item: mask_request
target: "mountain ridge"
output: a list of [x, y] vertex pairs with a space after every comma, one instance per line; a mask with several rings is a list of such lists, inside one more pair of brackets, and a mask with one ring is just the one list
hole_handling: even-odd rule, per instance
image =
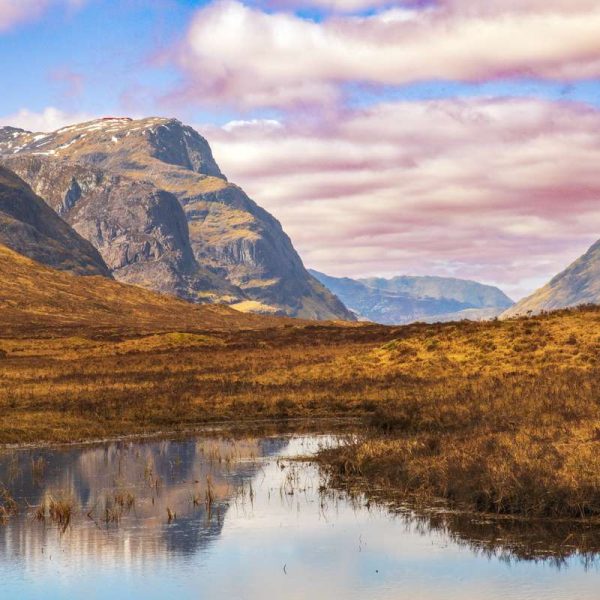
[[556, 275], [545, 285], [503, 313], [501, 318], [506, 318], [531, 314], [538, 314], [543, 311], [549, 311], [573, 307], [586, 304], [600, 304], [600, 240], [597, 240], [588, 250], [565, 269]]
[[11, 171], [0, 165], [0, 243], [25, 256], [54, 268], [80, 275], [111, 277], [110, 271], [97, 251], [93, 246], [64, 222], [24, 181]]

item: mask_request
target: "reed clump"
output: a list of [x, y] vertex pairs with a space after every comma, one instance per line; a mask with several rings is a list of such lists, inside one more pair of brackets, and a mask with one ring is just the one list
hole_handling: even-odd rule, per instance
[[35, 509], [34, 514], [35, 519], [43, 522], [50, 521], [58, 526], [64, 532], [69, 526], [74, 515], [75, 508], [75, 504], [73, 500], [69, 498], [56, 498], [48, 493], [43, 499], [42, 503]]
[[128, 491], [117, 491], [114, 495], [114, 504], [120, 508], [125, 511], [130, 511], [134, 507], [135, 503], [135, 495]]
[[32, 477], [34, 481], [38, 481], [42, 479], [44, 475], [46, 467], [46, 460], [42, 457], [38, 457], [37, 459], [31, 458], [31, 467]]
[[[102, 515], [102, 520], [107, 524], [119, 524], [124, 515], [128, 514], [135, 506], [136, 499], [134, 494], [129, 491], [122, 490], [118, 490], [111, 494], [106, 496], [104, 500], [104, 509]], [[91, 517], [93, 510], [89, 514]]]

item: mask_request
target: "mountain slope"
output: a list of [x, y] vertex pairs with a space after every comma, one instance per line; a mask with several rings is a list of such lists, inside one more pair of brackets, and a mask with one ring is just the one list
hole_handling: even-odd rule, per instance
[[474, 282], [450, 278], [430, 277], [396, 277], [391, 279], [375, 278], [360, 279], [336, 278], [311, 270], [312, 274], [331, 290], [335, 294], [353, 311], [362, 318], [385, 324], [399, 324], [421, 321], [433, 322], [465, 319], [476, 320], [493, 318], [513, 303], [500, 289]]
[[[187, 232], [177, 244], [176, 251], [186, 265], [170, 263], [172, 272], [190, 282], [188, 245], [203, 276], [199, 285], [170, 281], [152, 274], [149, 264], [158, 259], [164, 264], [162, 236], [158, 238], [157, 251], [134, 251], [136, 267], [135, 282], [190, 299], [227, 301], [239, 307], [317, 319], [352, 319], [351, 315], [339, 300], [308, 274], [292, 244], [277, 220], [251, 200], [240, 188], [228, 182], [217, 166], [206, 140], [191, 128], [173, 119], [150, 118], [134, 121], [127, 119], [105, 119], [68, 127], [49, 134], [34, 134], [12, 128], [0, 129], [0, 151], [3, 161], [25, 178], [66, 220], [98, 247], [117, 278], [132, 282], [115, 264], [115, 255], [123, 256], [123, 245], [139, 244], [134, 238], [135, 223], [152, 221], [154, 230], [160, 225], [142, 214], [123, 228], [121, 216], [114, 218], [116, 208], [112, 211], [111, 232], [117, 227], [119, 236], [102, 235], [103, 245], [93, 231], [102, 228], [104, 203], [98, 196], [117, 195], [116, 205], [120, 206], [125, 196], [135, 203], [139, 194], [166, 194], [177, 199], [187, 224]], [[115, 187], [134, 184], [146, 187], [144, 192], [117, 193]], [[91, 171], [103, 178], [104, 191], [99, 195]], [[74, 215], [73, 211], [80, 202], [87, 202], [87, 213]], [[34, 166], [35, 161], [48, 163], [52, 166], [41, 170]], [[88, 169], [88, 175], [79, 174], [76, 169]], [[149, 228], [142, 225], [136, 229], [145, 231]]]
[[584, 304], [600, 304], [600, 239], [582, 256], [574, 262], [562, 272], [553, 278], [549, 283], [502, 314], [502, 317], [512, 317], [531, 313], [536, 314], [542, 311], [573, 307]]
[[45, 156], [24, 154], [8, 158], [3, 162], [33, 184], [37, 193], [82, 236], [91, 242], [100, 252], [115, 278], [123, 282], [140, 285], [162, 293], [170, 293], [191, 301], [232, 301], [244, 299], [244, 293], [196, 261], [189, 240], [187, 218], [175, 196], [147, 182], [111, 174], [102, 169]]
[[184, 331], [204, 329], [220, 329], [264, 327], [278, 325], [280, 320], [256, 315], [246, 315], [222, 305], [196, 305], [136, 287], [120, 283], [104, 277], [79, 277], [47, 267], [11, 250], [0, 244], [0, 327], [4, 336], [26, 336], [34, 337], [79, 332], [87, 337], [97, 331], [117, 330], [119, 334], [167, 331]]
[[42, 199], [35, 195], [26, 183], [6, 168], [0, 167], [0, 243], [16, 251], [37, 261], [61, 270], [68, 271], [78, 275], [99, 275], [110, 278], [110, 272], [99, 254], [92, 245], [70, 228]]

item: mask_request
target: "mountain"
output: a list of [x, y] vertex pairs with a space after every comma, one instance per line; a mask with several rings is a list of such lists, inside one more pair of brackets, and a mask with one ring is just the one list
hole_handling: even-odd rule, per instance
[[222, 305], [198, 305], [185, 302], [171, 296], [157, 294], [148, 290], [120, 283], [112, 279], [99, 276], [81, 277], [53, 269], [32, 260], [0, 244], [0, 327], [5, 337], [42, 337], [50, 335], [81, 333], [87, 336], [99, 331], [118, 331], [119, 336], [129, 333], [140, 334], [146, 332], [176, 331], [181, 332], [197, 330], [271, 327], [283, 320], [257, 315], [247, 315]]
[[77, 231], [97, 248], [117, 279], [198, 302], [226, 302], [239, 309], [317, 319], [353, 319], [340, 301], [306, 271], [290, 240], [276, 219], [247, 196], [242, 189], [227, 180], [214, 160], [208, 142], [193, 129], [173, 119], [151, 118], [138, 120], [107, 118], [71, 126], [46, 134], [37, 134], [14, 128], [0, 128], [0, 157], [3, 163], [20, 175]]
[[69, 271], [78, 275], [98, 275], [110, 278], [110, 272], [96, 249], [79, 235], [52, 210], [42, 199], [35, 195], [29, 186], [15, 174], [7, 169], [0, 167], [0, 243], [32, 259], [60, 270]]
[[544, 311], [572, 307], [584, 304], [600, 304], [600, 239], [587, 252], [554, 278], [546, 285], [518, 303], [502, 314], [502, 317], [511, 317], [529, 314], [536, 314]]
[[498, 288], [471, 281], [450, 278], [432, 277], [395, 277], [390, 279], [376, 278], [356, 279], [332, 277], [311, 269], [310, 272], [335, 294], [360, 318], [384, 324], [402, 324], [417, 321], [436, 322], [467, 319], [472, 320], [488, 319], [498, 315], [514, 303]]

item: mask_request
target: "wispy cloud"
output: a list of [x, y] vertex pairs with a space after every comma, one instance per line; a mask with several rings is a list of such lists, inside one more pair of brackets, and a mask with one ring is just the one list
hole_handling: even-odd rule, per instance
[[62, 66], [52, 70], [49, 74], [48, 79], [57, 85], [61, 88], [62, 96], [66, 101], [79, 98], [82, 94], [84, 90], [85, 80], [85, 76], [81, 73], [75, 71], [66, 66]]
[[519, 297], [557, 272], [600, 236], [600, 112], [583, 106], [530, 100], [431, 101], [384, 104], [345, 114], [344, 120], [322, 123], [294, 121], [276, 126], [266, 120], [204, 130], [224, 171], [281, 220], [308, 265], [338, 275], [396, 274], [400, 273], [449, 274], [503, 284], [506, 290]]
[[78, 8], [84, 4], [87, 0], [0, 0], [0, 32], [8, 30], [20, 24], [37, 20], [49, 9], [55, 6], [61, 6], [68, 9], [74, 9]]
[[319, 8], [329, 11], [347, 13], [392, 6], [397, 6], [406, 8], [431, 9], [467, 15], [500, 15], [509, 13], [544, 12], [567, 13], [580, 10], [590, 10], [598, 7], [597, 0], [503, 0], [494, 2], [489, 0], [264, 0], [258, 4], [275, 8], [293, 9], [307, 7]]

